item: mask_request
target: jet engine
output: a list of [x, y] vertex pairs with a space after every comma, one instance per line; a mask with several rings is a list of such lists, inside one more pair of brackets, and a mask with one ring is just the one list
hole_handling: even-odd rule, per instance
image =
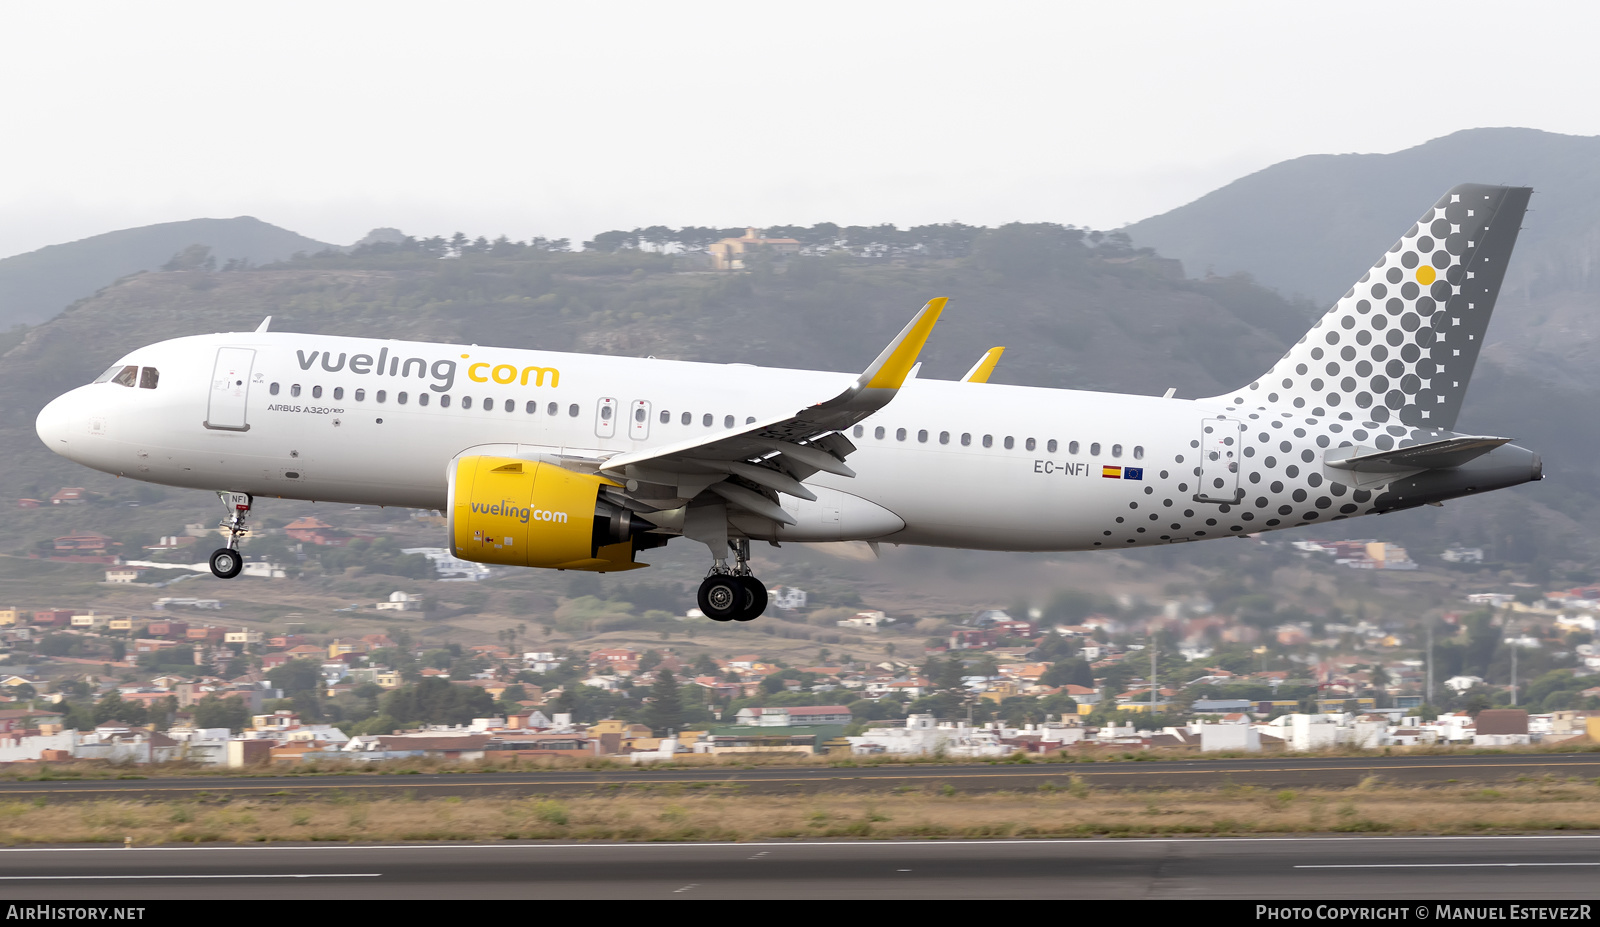
[[634, 569], [649, 565], [633, 561], [636, 551], [666, 543], [667, 537], [642, 534], [657, 526], [630, 510], [604, 497], [605, 489], [619, 484], [598, 476], [574, 472], [552, 464], [482, 455], [458, 457], [451, 466], [448, 510], [452, 552], [463, 560], [504, 565], [604, 572]]

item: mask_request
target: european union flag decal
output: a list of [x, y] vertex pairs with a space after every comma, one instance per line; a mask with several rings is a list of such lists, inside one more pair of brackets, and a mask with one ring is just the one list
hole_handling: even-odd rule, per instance
[[1143, 475], [1143, 468], [1123, 467], [1123, 479], [1130, 480], [1138, 480], [1142, 481]]

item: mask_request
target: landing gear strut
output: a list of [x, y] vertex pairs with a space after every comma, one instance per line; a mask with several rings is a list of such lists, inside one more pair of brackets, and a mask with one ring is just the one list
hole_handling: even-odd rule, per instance
[[697, 600], [703, 614], [715, 621], [750, 621], [762, 614], [769, 600], [765, 586], [751, 574], [748, 564], [749, 552], [749, 539], [738, 539], [727, 542], [735, 555], [735, 565], [730, 568], [725, 559], [718, 559], [698, 590]]
[[242, 571], [243, 560], [238, 548], [241, 538], [247, 533], [246, 522], [253, 500], [249, 494], [232, 492], [218, 492], [219, 497], [232, 514], [224, 521], [222, 527], [228, 531], [228, 539], [225, 546], [214, 551], [210, 557], [209, 564], [214, 576], [223, 579], [235, 578]]

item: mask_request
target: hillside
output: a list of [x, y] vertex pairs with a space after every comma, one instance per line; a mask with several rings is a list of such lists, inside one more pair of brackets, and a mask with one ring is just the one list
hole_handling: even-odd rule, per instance
[[207, 246], [219, 267], [231, 260], [261, 264], [285, 259], [297, 252], [315, 253], [330, 246], [248, 216], [227, 219], [196, 219], [115, 231], [74, 242], [59, 244], [0, 260], [0, 331], [18, 324], [37, 324], [54, 316], [64, 308], [127, 275], [161, 267], [178, 252], [194, 244]]
[[1351, 285], [1439, 193], [1462, 181], [1530, 185], [1536, 192], [1510, 268], [1484, 356], [1554, 383], [1585, 389], [1600, 375], [1594, 307], [1600, 299], [1600, 265], [1593, 257], [1600, 246], [1600, 137], [1567, 136], [1520, 128], [1469, 129], [1391, 154], [1314, 155], [1283, 162], [1240, 179], [1182, 207], [1127, 227], [1135, 242], [1181, 260], [1190, 274], [1248, 272], [1258, 281], [1285, 294], [1301, 294], [1324, 307]]

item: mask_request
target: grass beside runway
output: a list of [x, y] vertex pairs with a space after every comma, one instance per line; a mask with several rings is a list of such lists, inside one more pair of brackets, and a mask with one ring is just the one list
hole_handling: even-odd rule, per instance
[[1271, 790], [1244, 785], [1208, 789], [1139, 792], [1100, 790], [1070, 773], [1030, 791], [967, 793], [950, 783], [870, 793], [844, 791], [792, 796], [752, 795], [735, 786], [672, 785], [646, 790], [557, 797], [420, 799], [413, 797], [369, 799], [346, 795], [310, 800], [288, 797], [185, 799], [176, 801], [0, 802], [0, 843], [7, 845], [342, 842], [550, 840], [557, 841], [724, 841], [813, 838], [928, 838], [1212, 836], [1337, 833], [1406, 835], [1600, 832], [1600, 779], [1545, 777], [1498, 786], [1398, 787], [1372, 776], [1350, 789]]

